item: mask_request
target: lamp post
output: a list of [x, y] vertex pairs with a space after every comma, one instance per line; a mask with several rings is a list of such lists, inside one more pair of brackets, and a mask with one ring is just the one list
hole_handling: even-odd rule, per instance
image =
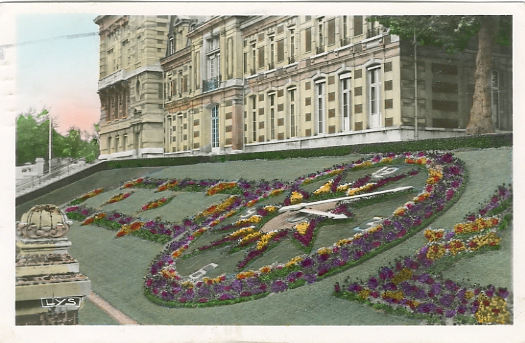
[[51, 167], [52, 149], [52, 119], [50, 115], [48, 115], [49, 121], [49, 150], [49, 161], [48, 174], [50, 177], [51, 173]]

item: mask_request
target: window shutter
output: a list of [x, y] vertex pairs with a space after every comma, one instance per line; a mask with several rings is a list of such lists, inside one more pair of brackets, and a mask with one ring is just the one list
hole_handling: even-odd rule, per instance
[[311, 30], [311, 28], [309, 28], [305, 30], [305, 52], [307, 52], [311, 51], [312, 47]]
[[284, 60], [284, 38], [283, 40], [279, 40], [277, 43], [277, 62], [280, 62]]
[[354, 16], [354, 36], [357, 36], [363, 34], [363, 16]]
[[331, 45], [335, 43], [335, 19], [331, 19], [328, 23], [327, 25], [328, 27], [328, 45]]
[[259, 68], [263, 68], [264, 66], [264, 47], [260, 47], [259, 49], [258, 47], [258, 66]]

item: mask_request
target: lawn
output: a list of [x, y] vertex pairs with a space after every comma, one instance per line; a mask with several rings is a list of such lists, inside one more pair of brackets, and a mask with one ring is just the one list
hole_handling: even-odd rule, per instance
[[[131, 236], [115, 239], [115, 232], [94, 226], [81, 226], [75, 222], [68, 236], [73, 243], [70, 254], [80, 261], [81, 272], [89, 276], [92, 282], [93, 291], [140, 324], [157, 325], [418, 325], [419, 321], [383, 313], [368, 306], [335, 298], [331, 295], [334, 283], [349, 278], [366, 278], [377, 272], [378, 268], [399, 256], [411, 255], [426, 242], [421, 232], [377, 256], [341, 273], [318, 282], [285, 292], [271, 295], [261, 299], [233, 305], [194, 309], [161, 307], [146, 299], [142, 292], [143, 279], [152, 261], [162, 249], [163, 245]], [[154, 171], [147, 170], [151, 177], [160, 178], [226, 179], [272, 180], [277, 179], [287, 181], [338, 164], [351, 162], [361, 156], [344, 156], [340, 157], [282, 160], [278, 161], [238, 161], [225, 163], [170, 167]], [[464, 194], [454, 206], [430, 225], [434, 228], [452, 228], [454, 224], [461, 222], [466, 214], [477, 210], [480, 203], [487, 200], [499, 185], [512, 182], [512, 148], [456, 151], [455, 155], [465, 162], [468, 178]], [[512, 233], [510, 228], [503, 233], [501, 249], [462, 260], [443, 273], [445, 277], [484, 284], [492, 283], [502, 287], [512, 288]], [[346, 236], [374, 216], [387, 216], [400, 204], [410, 199], [414, 194], [404, 194], [383, 202], [354, 210], [356, 219], [345, 225], [332, 225], [321, 228], [314, 249]], [[160, 216], [163, 220], [176, 222], [226, 198], [227, 195], [206, 196], [202, 193], [177, 192], [172, 202], [166, 206], [139, 214], [141, 218], [150, 219]], [[208, 274], [213, 277], [232, 270], [245, 252], [229, 255], [226, 247], [208, 251], [190, 259], [179, 260], [178, 271], [183, 275], [192, 273], [211, 261], [220, 261], [219, 267]], [[123, 202], [104, 206], [104, 210], [116, 210], [133, 215], [146, 202], [169, 194], [170, 192], [156, 193], [146, 189], [135, 189], [135, 193]], [[249, 268], [258, 268], [276, 261], [284, 262], [302, 252], [292, 242], [285, 240], [253, 263]], [[81, 324], [112, 324], [97, 315], [97, 309], [89, 305], [80, 311]], [[421, 173], [390, 186], [413, 185], [417, 188], [424, 183], [427, 174]], [[122, 191], [114, 189], [89, 200], [90, 206], [98, 207], [111, 196]], [[378, 168], [349, 173], [345, 177], [349, 181], [373, 172]], [[221, 237], [220, 233], [210, 233], [202, 236], [201, 245]], [[328, 178], [302, 187], [311, 192], [323, 185]], [[284, 201], [284, 194], [263, 201], [268, 204]], [[99, 186], [95, 183], [91, 183], [91, 190]], [[138, 171], [129, 174], [140, 176]], [[407, 172], [402, 168], [396, 173]]]

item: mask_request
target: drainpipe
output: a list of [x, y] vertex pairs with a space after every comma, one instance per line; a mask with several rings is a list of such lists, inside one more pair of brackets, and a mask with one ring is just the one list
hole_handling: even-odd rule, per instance
[[417, 45], [415, 29], [414, 30], [414, 43], [413, 41], [414, 47], [414, 73], [415, 71], [414, 83], [415, 91], [414, 89], [415, 103], [415, 124], [414, 139], [418, 141], [418, 87], [417, 60]]

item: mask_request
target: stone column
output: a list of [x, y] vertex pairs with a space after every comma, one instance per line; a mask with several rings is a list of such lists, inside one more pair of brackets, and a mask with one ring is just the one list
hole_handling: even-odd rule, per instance
[[244, 116], [243, 111], [243, 98], [234, 98], [232, 102], [232, 150], [243, 150], [244, 133], [243, 116]]
[[91, 281], [79, 272], [79, 263], [67, 253], [71, 243], [65, 236], [68, 232], [70, 223], [64, 213], [56, 205], [37, 205], [21, 216], [21, 221], [17, 223], [16, 260], [16, 325], [71, 325], [78, 324], [78, 310], [82, 307], [85, 297], [91, 293]]

